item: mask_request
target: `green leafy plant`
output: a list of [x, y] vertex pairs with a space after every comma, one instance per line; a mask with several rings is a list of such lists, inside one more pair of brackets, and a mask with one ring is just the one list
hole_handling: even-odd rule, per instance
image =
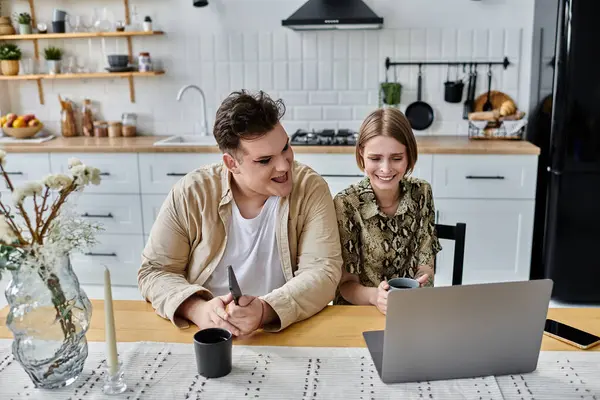
[[20, 13], [18, 16], [18, 23], [20, 24], [29, 25], [31, 22], [31, 15], [28, 13]]
[[59, 48], [52, 46], [51, 46], [44, 49], [44, 55], [46, 60], [52, 60], [57, 61], [62, 59], [63, 51]]
[[0, 45], [0, 60], [20, 60], [22, 55], [21, 51], [17, 45], [9, 43], [4, 44]]

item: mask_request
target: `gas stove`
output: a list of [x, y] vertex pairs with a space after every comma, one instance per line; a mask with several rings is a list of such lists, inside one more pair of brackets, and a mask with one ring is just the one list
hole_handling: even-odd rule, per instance
[[358, 134], [358, 133], [348, 129], [342, 129], [336, 130], [332, 129], [314, 130], [311, 131], [299, 129], [291, 136], [290, 143], [294, 146], [306, 145], [311, 146], [355, 146]]

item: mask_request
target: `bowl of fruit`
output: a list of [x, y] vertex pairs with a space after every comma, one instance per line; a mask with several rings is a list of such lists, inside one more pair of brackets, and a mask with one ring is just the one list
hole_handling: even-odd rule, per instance
[[20, 139], [30, 138], [34, 136], [43, 128], [43, 124], [36, 118], [34, 114], [30, 114], [19, 116], [17, 114], [11, 113], [4, 116], [0, 117], [0, 127], [5, 134], [12, 137]]

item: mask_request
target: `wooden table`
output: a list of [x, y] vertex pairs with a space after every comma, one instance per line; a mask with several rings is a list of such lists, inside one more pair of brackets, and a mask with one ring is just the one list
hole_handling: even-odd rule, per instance
[[[324, 347], [366, 347], [361, 332], [368, 330], [384, 329], [385, 319], [373, 306], [329, 306], [323, 311], [309, 319], [298, 323], [279, 333], [270, 333], [258, 332], [249, 338], [242, 340], [236, 340], [235, 344], [246, 345], [297, 346]], [[194, 326], [181, 330], [175, 327], [171, 322], [156, 315], [150, 304], [143, 301], [114, 301], [114, 305], [117, 340], [123, 342], [149, 341], [160, 342], [192, 343], [192, 336], [198, 329]], [[596, 335], [600, 335], [600, 308], [549, 308], [548, 317], [580, 328]], [[93, 309], [91, 326], [87, 333], [87, 340], [92, 341], [104, 341], [104, 315], [103, 300], [92, 300]], [[542, 351], [582, 351], [578, 349], [551, 338], [544, 336], [542, 343]], [[12, 334], [4, 324], [9, 309], [6, 307], [0, 311], [0, 338], [12, 338]], [[593, 350], [600, 351], [600, 346], [596, 346]]]

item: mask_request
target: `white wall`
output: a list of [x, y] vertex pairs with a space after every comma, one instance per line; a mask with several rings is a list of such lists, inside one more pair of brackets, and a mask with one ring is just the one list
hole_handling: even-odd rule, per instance
[[[378, 83], [385, 79], [384, 59], [389, 56], [396, 60], [473, 59], [477, 60], [498, 59], [508, 56], [513, 64], [505, 72], [499, 67], [494, 69], [493, 89], [505, 91], [515, 99], [521, 109], [528, 110], [530, 85], [533, 14], [533, 0], [377, 0], [367, 1], [374, 11], [385, 18], [385, 29], [378, 31], [320, 32], [297, 32], [281, 27], [280, 22], [303, 4], [304, 0], [211, 0], [208, 8], [192, 8], [192, 0], [129, 2], [138, 6], [142, 17], [147, 14], [153, 18], [155, 27], [168, 33], [163, 37], [134, 38], [134, 52], [149, 51], [154, 60], [166, 67], [166, 75], [159, 78], [136, 78], [137, 103], [130, 104], [127, 80], [56, 81], [44, 83], [46, 106], [39, 106], [35, 82], [12, 82], [8, 85], [12, 107], [20, 112], [34, 112], [56, 130], [59, 118], [58, 94], [79, 101], [88, 96], [97, 102], [101, 117], [110, 120], [119, 118], [123, 112], [138, 112], [142, 132], [148, 134], [169, 134], [192, 133], [200, 115], [199, 96], [190, 91], [180, 104], [175, 101], [177, 90], [185, 84], [196, 83], [205, 90], [208, 100], [209, 129], [218, 104], [229, 92], [240, 88], [263, 89], [275, 96], [283, 97], [288, 107], [284, 123], [290, 134], [297, 128], [357, 128], [367, 113], [378, 105]], [[443, 102], [443, 82], [446, 76], [445, 66], [424, 68], [424, 99], [433, 105], [437, 120], [428, 131], [419, 134], [467, 134], [461, 106]], [[91, 54], [95, 61], [103, 62], [101, 40], [51, 41], [64, 48], [68, 54], [87, 59], [91, 43]], [[68, 2], [61, 5], [75, 15], [91, 16], [92, 7], [108, 6], [115, 20], [124, 18], [122, 3]], [[401, 109], [416, 99], [416, 67], [397, 68], [398, 78], [404, 86]], [[49, 21], [54, 5], [36, 1], [38, 20]], [[121, 39], [106, 40], [106, 52], [126, 51], [125, 41]], [[477, 96], [486, 90], [486, 69], [480, 68]], [[26, 53], [32, 55], [32, 43], [21, 42]], [[14, 3], [14, 10], [22, 11], [27, 3]], [[42, 49], [49, 41], [39, 41]]]

